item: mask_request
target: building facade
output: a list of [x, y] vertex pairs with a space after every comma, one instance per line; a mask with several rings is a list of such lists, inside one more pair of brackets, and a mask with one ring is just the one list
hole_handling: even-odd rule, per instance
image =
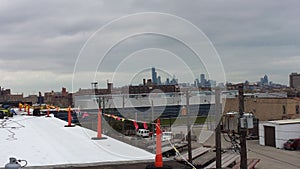
[[300, 74], [296, 73], [291, 73], [289, 76], [289, 81], [291, 89], [292, 88], [299, 89], [300, 87]]
[[0, 86], [0, 102], [22, 102], [23, 100], [23, 94], [11, 94], [11, 90], [9, 89], [5, 89]]
[[[300, 118], [300, 99], [296, 98], [247, 98], [247, 96], [244, 100], [244, 108], [245, 112], [253, 113], [257, 119], [258, 118], [261, 121], [277, 120], [288, 119]], [[238, 98], [227, 98], [223, 103], [225, 104], [224, 109], [224, 113], [233, 111], [238, 112], [239, 110], [239, 102]]]
[[62, 88], [62, 91], [60, 92], [55, 92], [53, 91], [49, 92], [45, 92], [44, 95], [44, 103], [51, 105], [62, 107], [66, 107], [74, 105], [73, 104], [73, 102], [72, 93], [68, 93], [66, 90], [66, 88]]
[[274, 147], [279, 148], [283, 148], [283, 144], [290, 139], [297, 138], [299, 138], [300, 134], [300, 119], [291, 119], [287, 120], [279, 120], [275, 121], [261, 122], [259, 125], [259, 144], [262, 145]]
[[133, 86], [134, 85], [129, 86], [129, 94], [135, 94], [152, 93], [150, 92], [159, 93], [176, 93], [180, 92], [180, 89], [178, 85], [157, 85], [156, 83], [152, 83], [151, 79], [149, 79], [148, 78], [147, 83], [145, 79], [143, 79], [143, 85], [139, 85]]

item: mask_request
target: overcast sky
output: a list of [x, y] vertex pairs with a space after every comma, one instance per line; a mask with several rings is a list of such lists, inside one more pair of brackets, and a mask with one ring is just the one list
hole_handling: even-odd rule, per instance
[[[127, 15], [143, 12], [156, 12], [167, 13], [185, 19], [200, 29], [210, 40], [219, 54], [225, 73], [227, 82], [241, 82], [246, 80], [256, 82], [267, 73], [270, 81], [288, 85], [288, 75], [292, 72], [299, 72], [300, 58], [300, 9], [300, 1], [294, 0], [283, 1], [267, 0], [262, 1], [258, 0], [244, 1], [236, 0], [208, 1], [156, 0], [147, 1], [135, 0], [125, 0], [117, 1], [111, 0], [63, 1], [59, 0], [43, 1], [34, 1], [28, 0], [22, 1], [0, 0], [0, 87], [11, 88], [13, 93], [35, 94], [41, 91], [61, 90], [61, 87], [67, 87], [70, 92], [72, 88], [72, 80], [76, 60], [81, 62], [76, 68], [77, 82], [73, 90], [77, 91], [78, 87], [86, 88], [90, 86], [91, 80], [85, 77], [92, 72], [80, 67], [92, 67], [93, 71], [97, 70], [95, 80], [104, 85], [107, 80], [114, 82], [116, 86], [136, 81], [133, 78], [155, 66], [166, 74], [178, 76], [180, 83], [185, 81], [192, 82], [192, 78], [200, 76], [183, 73], [196, 69], [196, 74], [201, 73], [210, 74], [205, 65], [197, 64], [201, 69], [196, 68], [176, 55], [192, 55], [177, 42], [173, 39], [152, 35], [133, 37], [119, 44], [108, 54], [100, 67], [95, 67], [100, 60], [78, 59], [80, 51], [84, 54], [89, 53], [83, 47], [91, 36], [95, 35], [96, 31], [112, 21]], [[108, 29], [102, 42], [96, 41], [97, 48], [105, 50], [103, 43], [113, 39], [123, 32], [132, 32], [132, 28], [149, 27], [145, 22], [145, 17], [135, 18], [136, 25], [131, 22], [127, 24]], [[183, 26], [175, 26], [167, 28], [172, 32], [178, 31], [189, 36], [195, 36]], [[154, 17], [153, 22], [160, 21], [162, 25], [171, 23], [175, 24], [172, 19], [169, 23], [161, 17]], [[140, 64], [144, 61], [149, 64]], [[171, 60], [172, 57], [178, 59]], [[117, 70], [118, 74], [114, 74]]]

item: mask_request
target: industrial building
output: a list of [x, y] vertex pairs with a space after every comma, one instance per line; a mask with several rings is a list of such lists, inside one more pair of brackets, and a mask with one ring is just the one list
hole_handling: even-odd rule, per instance
[[300, 138], [300, 119], [289, 119], [287, 120], [280, 120], [274, 121], [260, 122], [259, 127], [259, 144], [262, 145], [274, 147], [279, 148], [283, 148], [283, 145], [287, 140], [295, 138]]
[[[254, 114], [256, 118], [257, 118], [261, 121], [269, 121], [274, 120], [291, 119], [300, 118], [300, 108], [299, 110], [300, 103], [300, 99], [296, 98], [278, 97], [272, 96], [274, 97], [265, 97], [261, 98], [257, 97], [245, 97], [244, 103], [245, 107], [245, 112], [249, 112]], [[239, 102], [238, 98], [227, 98], [224, 102], [225, 106], [224, 108], [224, 112], [234, 112], [232, 111], [238, 112], [239, 108], [239, 106], [238, 108]]]
[[295, 88], [296, 89], [300, 87], [300, 74], [296, 73], [291, 73], [289, 76], [289, 80], [290, 86], [291, 88]]

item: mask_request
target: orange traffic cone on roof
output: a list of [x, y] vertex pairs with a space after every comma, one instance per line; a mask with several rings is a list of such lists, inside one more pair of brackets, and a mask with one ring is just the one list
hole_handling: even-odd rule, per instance
[[71, 108], [69, 105], [68, 110], [68, 125], [65, 125], [65, 127], [73, 127], [76, 125], [72, 125], [71, 122], [72, 118], [71, 115], [72, 117], [71, 112]]
[[172, 167], [170, 166], [163, 165], [162, 151], [161, 142], [161, 134], [162, 134], [160, 126], [160, 119], [157, 119], [156, 128], [156, 152], [155, 161], [154, 165], [150, 165], [146, 166], [146, 169], [172, 169]]
[[102, 112], [100, 108], [98, 110], [98, 120], [97, 133], [97, 137], [94, 137], [91, 139], [96, 140], [106, 139], [106, 137], [102, 137]]

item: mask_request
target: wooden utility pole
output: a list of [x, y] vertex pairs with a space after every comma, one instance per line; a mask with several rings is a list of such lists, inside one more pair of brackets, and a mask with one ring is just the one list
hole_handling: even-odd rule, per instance
[[216, 156], [216, 169], [221, 169], [222, 167], [221, 162], [222, 164], [221, 157], [221, 128], [220, 126], [221, 118], [220, 118], [222, 115], [220, 99], [220, 89], [216, 89], [215, 92], [215, 119], [217, 127], [216, 126], [215, 132]]
[[188, 160], [191, 164], [192, 162], [192, 155], [191, 140], [191, 130], [190, 119], [189, 115], [190, 117], [189, 106], [189, 93], [190, 92], [186, 91], [186, 108], [187, 124], [187, 130], [188, 134], [187, 132], [188, 149]]
[[[240, 142], [240, 159], [241, 157], [240, 169], [247, 169], [247, 153], [246, 140], [247, 130], [245, 128], [241, 128], [241, 121], [239, 118], [239, 124]], [[244, 113], [244, 86], [243, 84], [239, 84], [238, 86], [239, 98], [239, 112], [240, 118], [242, 118]]]

